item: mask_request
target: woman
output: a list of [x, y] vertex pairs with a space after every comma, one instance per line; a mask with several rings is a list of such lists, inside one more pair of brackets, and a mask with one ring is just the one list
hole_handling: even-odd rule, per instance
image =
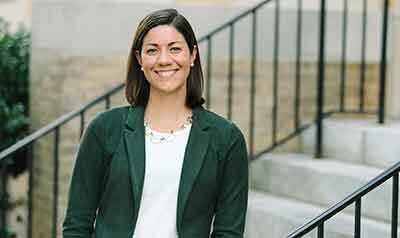
[[234, 124], [203, 108], [202, 103], [203, 78], [196, 37], [188, 21], [173, 8], [154, 12], [144, 18], [138, 26], [129, 57], [126, 86], [126, 96], [130, 106], [115, 108], [100, 114], [90, 123], [83, 136], [78, 151], [70, 187], [69, 198], [63, 229], [63, 238], [84, 237], [108, 238], [112, 237], [141, 238], [162, 238], [243, 237], [248, 195], [248, 159], [245, 141], [241, 132]]

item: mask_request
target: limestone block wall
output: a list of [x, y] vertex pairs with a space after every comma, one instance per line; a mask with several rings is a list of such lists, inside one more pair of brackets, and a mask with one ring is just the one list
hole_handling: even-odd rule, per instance
[[400, 62], [400, 49], [397, 43], [400, 38], [400, 1], [394, 1], [393, 17], [393, 21], [392, 25], [389, 29], [392, 33], [389, 38], [389, 49], [392, 49], [392, 53], [390, 58], [391, 62], [388, 67], [388, 74], [389, 82], [388, 93], [389, 97], [387, 110], [388, 114], [391, 118], [399, 120], [400, 118], [400, 70], [398, 66]]
[[[80, 107], [84, 103], [92, 99], [121, 81], [123, 77], [123, 70], [125, 63], [125, 58], [116, 56], [98, 57], [63, 56], [47, 50], [37, 49], [32, 57], [35, 61], [35, 67], [31, 75], [31, 99], [31, 107], [36, 110], [32, 115], [33, 125], [37, 128], [47, 125], [52, 119], [64, 113]], [[53, 209], [52, 205], [54, 180], [54, 163], [53, 159], [54, 149], [54, 133], [46, 136], [38, 141], [34, 146], [34, 200], [33, 231], [34, 237], [51, 237]], [[61, 222], [64, 212], [66, 201], [66, 196], [73, 163], [73, 157], [76, 151], [80, 132], [80, 119], [78, 118], [62, 126], [60, 130], [59, 159], [60, 165], [59, 182], [59, 223]], [[102, 103], [92, 109], [85, 115], [87, 122], [99, 111], [104, 110], [106, 104]], [[122, 103], [123, 93], [121, 92], [110, 99], [114, 106]], [[60, 231], [60, 224], [57, 229]]]
[[[32, 35], [31, 82], [31, 104], [33, 129], [41, 128], [59, 116], [78, 108], [83, 104], [96, 97], [113, 86], [124, 81], [126, 60], [135, 28], [139, 20], [148, 12], [157, 8], [171, 7], [161, 3], [153, 3], [141, 4], [125, 2], [100, 2], [92, 3], [72, 1], [62, 2], [35, 1], [33, 4]], [[34, 144], [34, 167], [33, 236], [42, 238], [51, 237], [53, 228], [52, 219], [54, 212], [52, 207], [54, 179], [53, 173], [54, 169], [53, 153], [54, 147], [54, 134], [50, 134]], [[61, 238], [61, 224], [65, 210], [68, 186], [79, 138], [79, 118], [63, 126], [60, 131], [59, 160], [59, 202], [57, 226], [58, 234]], [[214, 9], [211, 17], [219, 21], [234, 13], [238, 9], [228, 9], [222, 16], [219, 9]], [[110, 99], [113, 105], [120, 105], [125, 103], [122, 91]], [[104, 104], [100, 104], [86, 115], [86, 121], [90, 120], [96, 112], [104, 109]], [[204, 17], [196, 6], [188, 7], [190, 12], [197, 14], [198, 23]], [[214, 23], [209, 21], [206, 26], [208, 30]], [[205, 5], [204, 9], [213, 9], [210, 5]]]
[[[253, 149], [255, 153], [260, 152], [272, 145], [273, 86], [273, 65], [270, 61], [256, 64], [257, 71], [255, 85], [255, 136]], [[280, 62], [278, 78], [278, 107], [277, 136], [278, 140], [284, 138], [294, 131], [295, 127], [294, 117], [295, 113], [295, 62]], [[250, 62], [235, 62], [235, 67], [233, 83], [233, 107], [232, 120], [240, 126], [249, 143], [250, 129], [250, 88], [251, 82], [250, 77]], [[317, 65], [314, 61], [301, 64], [300, 109], [300, 121], [302, 126], [315, 120], [316, 109], [317, 85]], [[211, 83], [211, 102], [210, 109], [222, 115], [227, 116], [228, 98], [227, 62], [220, 62], [213, 65], [213, 79]], [[333, 62], [326, 65], [325, 74], [325, 97], [324, 112], [339, 110], [340, 100], [340, 63]], [[346, 72], [345, 109], [357, 111], [359, 107], [360, 64], [348, 64]], [[373, 111], [377, 109], [379, 64], [370, 64], [366, 66], [365, 91], [365, 110]], [[297, 150], [296, 146], [290, 149]]]
[[[108, 79], [113, 75], [120, 75], [122, 73], [118, 70], [123, 63], [123, 58], [116, 57], [103, 60], [75, 58], [76, 63], [70, 63], [64, 62], [64, 69], [69, 69], [64, 72], [64, 85], [68, 83], [68, 89], [62, 90], [51, 84], [46, 84], [51, 90], [44, 91], [32, 89], [38, 97], [53, 93], [57, 95], [47, 99], [58, 101], [57, 105], [47, 106], [55, 109], [60, 106], [73, 105], [77, 106], [93, 93], [110, 88], [111, 83], [118, 83]], [[53, 135], [48, 135], [35, 145], [35, 164], [34, 217], [33, 229], [35, 237], [50, 237], [52, 226], [53, 172]], [[254, 152], [260, 151], [271, 144], [272, 104], [272, 63], [259, 63], [257, 73], [255, 107], [255, 137]], [[61, 130], [59, 189], [59, 231], [64, 213], [70, 176], [79, 137], [79, 120], [75, 120], [65, 125]], [[235, 121], [249, 140], [250, 82], [249, 66], [248, 62], [237, 62], [233, 84], [233, 116], [231, 120]], [[286, 136], [293, 131], [294, 78], [293, 63], [281, 63], [279, 78], [279, 92], [278, 139]], [[303, 123], [312, 121], [315, 115], [316, 77], [317, 70], [315, 63], [302, 65], [301, 108], [301, 117]], [[212, 78], [210, 109], [224, 116], [227, 116], [227, 88], [226, 71], [222, 70], [227, 62], [215, 62]], [[338, 109], [339, 79], [339, 73], [340, 66], [336, 64], [328, 64], [326, 71], [326, 82], [327, 92], [325, 104], [327, 109]], [[347, 109], [358, 107], [358, 77], [359, 65], [349, 65], [346, 98]], [[374, 99], [377, 95], [376, 84], [377, 65], [369, 65], [366, 82], [367, 93], [366, 102], [366, 108], [374, 109], [376, 105]], [[89, 73], [84, 73], [84, 83], [76, 82], [74, 74], [83, 64]], [[111, 101], [114, 106], [124, 104], [122, 92], [115, 96]], [[88, 119], [98, 111], [102, 111], [105, 105], [100, 105], [87, 115]], [[40, 124], [40, 118], [45, 116], [47, 112], [44, 111], [35, 117]], [[61, 102], [60, 98], [67, 97], [66, 102]]]
[[[162, 3], [141, 4], [124, 1], [67, 2], [38, 0], [33, 3], [31, 77], [31, 104], [33, 129], [41, 128], [62, 114], [73, 110], [106, 91], [115, 85], [124, 81], [125, 75], [125, 66], [131, 41], [138, 21], [150, 10], [172, 6]], [[271, 8], [260, 15], [259, 45], [256, 83], [255, 122], [255, 152], [262, 150], [271, 141], [272, 83], [272, 17]], [[34, 149], [34, 199], [33, 236], [42, 238], [51, 237], [53, 210], [52, 206], [54, 178], [53, 173], [54, 134], [49, 134], [36, 143]], [[284, 14], [286, 25], [282, 26], [282, 46], [279, 76], [279, 92], [278, 139], [293, 130], [294, 53], [293, 28], [294, 11], [290, 11]], [[249, 36], [249, 19], [237, 26], [238, 35], [235, 58], [235, 68], [233, 106], [233, 119], [243, 131], [247, 139], [249, 135], [249, 93], [250, 89]], [[315, 113], [316, 63], [316, 13], [309, 12], [304, 16], [308, 27], [304, 34], [304, 56], [306, 60], [302, 63], [301, 114], [304, 122], [312, 121]], [[79, 118], [63, 126], [60, 131], [59, 161], [60, 165], [59, 184], [58, 234], [60, 234], [70, 176], [79, 138]], [[198, 37], [248, 6], [233, 6], [222, 0], [220, 5], [201, 4], [197, 5], [191, 1], [173, 4], [192, 22]], [[227, 43], [223, 38], [215, 41], [214, 60], [212, 66], [211, 109], [225, 116], [226, 110], [227, 70]], [[326, 86], [329, 92], [326, 98], [326, 109], [334, 109], [338, 103], [339, 67], [337, 60], [338, 35], [332, 34], [329, 40]], [[354, 108], [357, 104], [357, 91], [359, 79], [359, 55], [356, 50], [349, 53], [349, 63], [347, 68], [348, 86], [346, 93], [346, 104]], [[377, 55], [376, 42], [370, 41], [371, 50], [368, 55], [367, 89], [371, 91], [367, 97], [367, 107], [374, 107], [376, 92]], [[125, 104], [123, 90], [112, 98], [112, 106]], [[86, 115], [86, 121], [90, 120], [96, 112], [104, 109], [104, 104], [99, 104]], [[349, 48], [357, 49], [357, 34], [349, 36]], [[206, 56], [203, 43], [200, 49], [206, 73]], [[371, 24], [371, 35], [376, 33], [376, 25]], [[337, 14], [333, 12], [331, 16], [338, 18]]]

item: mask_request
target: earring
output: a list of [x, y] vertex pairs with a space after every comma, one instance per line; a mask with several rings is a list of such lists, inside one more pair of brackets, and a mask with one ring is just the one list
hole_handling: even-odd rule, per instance
[[192, 68], [194, 65], [193, 61], [190, 65]]
[[144, 70], [142, 66], [141, 68], [142, 72]]

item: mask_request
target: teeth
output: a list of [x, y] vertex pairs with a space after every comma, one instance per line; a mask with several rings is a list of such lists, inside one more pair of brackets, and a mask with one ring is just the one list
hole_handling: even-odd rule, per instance
[[174, 69], [173, 71], [159, 71], [158, 74], [163, 77], [168, 77], [175, 73]]

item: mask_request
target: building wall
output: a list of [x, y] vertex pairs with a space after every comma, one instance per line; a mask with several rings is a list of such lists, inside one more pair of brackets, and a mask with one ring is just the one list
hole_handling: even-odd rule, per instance
[[400, 63], [400, 48], [397, 43], [400, 39], [400, 2], [395, 0], [394, 5], [394, 10], [393, 23], [391, 27], [389, 28], [392, 33], [389, 39], [389, 46], [392, 52], [389, 57], [390, 61], [388, 68], [388, 75], [389, 79], [388, 88], [388, 94], [389, 96], [387, 102], [388, 107], [387, 108], [387, 113], [389, 117], [393, 119], [400, 120], [400, 71], [399, 67], [397, 67]]
[[[16, 28], [20, 22], [29, 28], [31, 24], [32, 10], [32, 0], [0, 0], [0, 16], [6, 19], [12, 24], [12, 29], [16, 29]], [[245, 1], [239, 0], [96, 0], [96, 2], [126, 2], [142, 4], [144, 3], [165, 4], [192, 5], [208, 5], [213, 6], [217, 5], [249, 7], [259, 2], [259, 0], [249, 0]], [[319, 6], [320, 0], [303, 0], [303, 6], [307, 9], [317, 9]], [[368, 8], [372, 10], [381, 8], [382, 0], [368, 0]], [[281, 2], [282, 6], [287, 9], [292, 8], [297, 5], [297, 0], [286, 0]], [[350, 2], [350, 7], [354, 10], [362, 10], [362, 0], [354, 0]], [[342, 1], [327, 1], [328, 7], [331, 9], [341, 9], [342, 5]], [[44, 1], [42, 0], [35, 0], [35, 2]], [[389, 2], [395, 2], [390, 0], [389, 0]]]
[[31, 18], [31, 12], [32, 0], [0, 0], [0, 17], [4, 18], [5, 19], [11, 24], [10, 26], [10, 30], [15, 31], [18, 27], [19, 24], [22, 24], [28, 28], [30, 28]]

